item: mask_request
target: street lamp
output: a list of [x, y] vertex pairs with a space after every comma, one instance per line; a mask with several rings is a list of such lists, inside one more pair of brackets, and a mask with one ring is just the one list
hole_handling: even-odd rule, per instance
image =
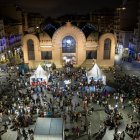
[[117, 8], [118, 11], [125, 10], [126, 10], [126, 7], [121, 7]]
[[122, 10], [126, 10], [126, 7], [122, 7]]

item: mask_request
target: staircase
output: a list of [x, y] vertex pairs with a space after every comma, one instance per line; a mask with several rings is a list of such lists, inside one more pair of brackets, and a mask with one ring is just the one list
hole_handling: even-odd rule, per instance
[[81, 67], [85, 68], [90, 69], [92, 68], [93, 64], [94, 63], [92, 59], [86, 59], [81, 65]]

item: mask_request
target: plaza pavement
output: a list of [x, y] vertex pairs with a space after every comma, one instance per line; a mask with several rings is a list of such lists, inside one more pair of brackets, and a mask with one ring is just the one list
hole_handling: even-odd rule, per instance
[[[103, 122], [105, 119], [107, 115], [104, 111], [104, 107], [101, 107], [95, 103], [90, 105], [90, 106], [94, 106], [95, 111], [90, 115], [88, 115], [88, 122], [91, 122], [91, 129], [92, 135], [98, 132], [100, 124], [103, 124]], [[130, 125], [130, 119], [128, 118], [128, 114], [132, 114], [132, 107], [128, 106], [127, 103], [129, 101], [126, 101], [126, 107], [123, 111], [120, 106], [119, 110], [123, 115], [123, 120], [121, 120], [121, 124], [118, 131], [122, 132], [125, 128], [126, 124], [129, 123]], [[17, 132], [15, 131], [11, 131], [9, 128], [8, 131], [2, 135], [2, 140], [16, 140]], [[102, 140], [113, 140], [113, 138], [114, 130], [108, 130], [108, 128]], [[72, 137], [67, 140], [88, 140], [88, 136], [87, 134], [83, 134], [79, 137]], [[75, 127], [80, 124], [78, 123], [69, 123], [69, 122], [67, 119], [66, 128], [71, 129], [73, 127]], [[113, 107], [115, 104], [114, 100], [110, 99], [109, 102]], [[80, 99], [74, 95], [74, 97], [73, 97], [75, 102], [79, 101]], [[126, 134], [125, 140], [131, 140], [131, 138]], [[139, 120], [135, 115], [134, 119], [134, 123], [136, 121], [140, 121]], [[7, 119], [7, 116], [4, 116], [3, 121], [4, 123]], [[35, 124], [34, 122], [34, 125], [31, 125], [30, 128], [34, 129]], [[83, 121], [85, 121], [85, 117], [84, 116], [82, 117]], [[95, 137], [92, 137], [92, 140], [95, 140]], [[1, 130], [2, 128], [3, 130], [2, 126], [3, 127], [1, 123]], [[81, 108], [77, 109], [80, 110], [80, 109]], [[36, 117], [35, 118], [36, 120]]]
[[[95, 110], [92, 114], [88, 116], [88, 121], [92, 122], [91, 123], [92, 134], [94, 134], [98, 132], [99, 130], [99, 124], [102, 124], [104, 120], [107, 115], [104, 111], [103, 107], [98, 107], [100, 106], [94, 103], [92, 106], [94, 106]], [[123, 66], [123, 70], [119, 72], [124, 73], [135, 75], [139, 76], [140, 74], [140, 69], [139, 64], [135, 64], [127, 62], [124, 62], [122, 68]], [[119, 131], [123, 131], [127, 123], [130, 123], [130, 121], [128, 117], [128, 114], [133, 114], [132, 107], [127, 106], [127, 101], [126, 103], [126, 107], [123, 111], [120, 107], [119, 110], [123, 115], [124, 120], [123, 118], [121, 125], [119, 127]], [[16, 140], [17, 132], [15, 131], [11, 131], [9, 128], [8, 131], [2, 135], [2, 140]], [[113, 140], [113, 138], [114, 130], [109, 130], [107, 129], [106, 133], [103, 138], [103, 140]], [[69, 140], [76, 140], [74, 139], [81, 140], [88, 140], [88, 136], [86, 134], [82, 134], [82, 136], [68, 139]], [[0, 72], [1, 79], [5, 80], [6, 75], [3, 73], [1, 74]], [[125, 136], [125, 140], [131, 140], [131, 138], [126, 134]], [[107, 79], [108, 81], [108, 77], [112, 77], [112, 73], [110, 72], [108, 73], [107, 74]], [[70, 128], [73, 126], [67, 122], [66, 127]], [[0, 123], [0, 130], [3, 130], [3, 123]], [[139, 120], [135, 115], [134, 120], [135, 121], [139, 121]], [[4, 122], [7, 118], [7, 116], [4, 116], [3, 121]], [[113, 105], [114, 103], [111, 99], [110, 103]], [[34, 126], [36, 125], [29, 126], [34, 129]], [[94, 137], [90, 138], [93, 140], [96, 138]], [[76, 126], [78, 124], [72, 124]], [[76, 97], [75, 99], [77, 100], [78, 98]], [[85, 120], [84, 118], [83, 116], [83, 120]]]

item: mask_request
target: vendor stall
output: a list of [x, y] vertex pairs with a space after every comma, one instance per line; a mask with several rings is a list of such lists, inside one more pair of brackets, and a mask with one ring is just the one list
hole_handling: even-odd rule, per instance
[[30, 85], [34, 86], [39, 85], [46, 85], [50, 76], [50, 74], [48, 72], [44, 71], [44, 69], [39, 65], [35, 72], [34, 73], [30, 78]]
[[96, 63], [95, 63], [91, 70], [90, 69], [87, 73], [88, 82], [89, 84], [92, 79], [95, 81], [99, 81], [98, 80], [102, 81], [105, 86], [106, 84], [106, 76], [102, 74], [102, 72]]
[[64, 126], [62, 118], [38, 118], [36, 124], [34, 132], [34, 140], [64, 140]]

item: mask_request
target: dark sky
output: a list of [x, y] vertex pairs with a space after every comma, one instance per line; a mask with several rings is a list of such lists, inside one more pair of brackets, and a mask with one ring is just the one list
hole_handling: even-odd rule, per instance
[[122, 0], [0, 0], [1, 5], [3, 3], [9, 4], [8, 3], [12, 4], [16, 3], [20, 5], [26, 10], [30, 12], [39, 12], [43, 15], [47, 17], [48, 16], [58, 16], [66, 14], [79, 14], [88, 13], [94, 10], [94, 9], [105, 8], [111, 8], [118, 7], [121, 3]]

